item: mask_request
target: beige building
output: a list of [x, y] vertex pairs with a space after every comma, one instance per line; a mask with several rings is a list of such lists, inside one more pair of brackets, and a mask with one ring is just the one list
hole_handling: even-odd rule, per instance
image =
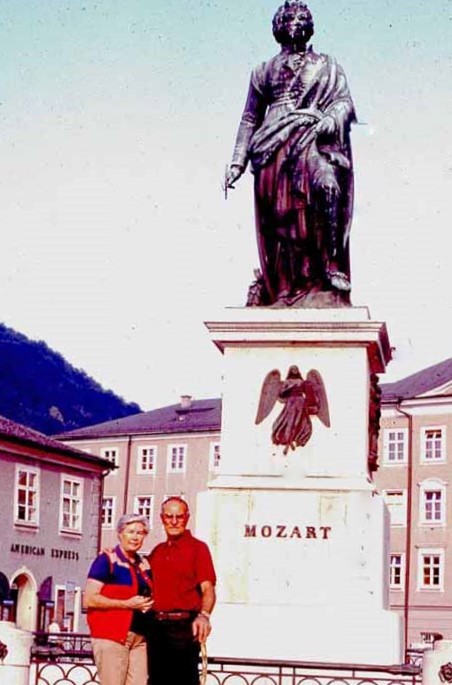
[[105, 480], [102, 513], [102, 544], [109, 546], [116, 542], [115, 523], [124, 512], [136, 512], [149, 517], [151, 531], [142, 549], [146, 552], [163, 539], [159, 516], [160, 503], [170, 495], [182, 496], [188, 503], [194, 516], [196, 509], [196, 497], [198, 492], [205, 489], [209, 480], [214, 477], [220, 461], [221, 399], [194, 400], [188, 396], [183, 396], [179, 404], [169, 406], [62, 434], [57, 438], [72, 446], [109, 460], [117, 467]]
[[407, 645], [429, 642], [436, 631], [448, 639], [452, 639], [452, 535], [450, 529], [452, 521], [452, 358], [394, 383], [382, 385], [382, 415], [379, 441], [380, 467], [374, 480], [383, 494], [389, 508], [391, 523], [390, 599], [392, 607], [405, 617]]
[[[452, 541], [448, 526], [452, 519], [452, 488], [449, 494], [452, 453], [452, 358], [395, 383], [382, 385], [382, 412], [379, 442], [379, 468], [373, 478], [388, 504], [391, 521], [391, 545], [390, 594], [392, 608], [400, 612], [406, 621], [406, 641], [408, 645], [428, 641], [436, 631], [452, 640]], [[72, 446], [111, 460], [118, 468], [105, 479], [102, 520], [102, 544], [111, 545], [115, 541], [114, 522], [125, 511], [140, 511], [151, 520], [151, 533], [146, 544], [146, 550], [163, 538], [158, 516], [160, 503], [168, 495], [176, 494], [185, 497], [194, 513], [196, 505], [196, 496], [215, 475], [220, 462], [221, 399], [193, 400], [187, 396], [178, 404], [57, 436]]]

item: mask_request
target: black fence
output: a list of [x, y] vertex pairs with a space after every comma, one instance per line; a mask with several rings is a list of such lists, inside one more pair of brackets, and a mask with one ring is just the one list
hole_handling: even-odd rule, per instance
[[[216, 658], [209, 658], [206, 685], [420, 685], [422, 680], [419, 653], [412, 651], [413, 662], [404, 665], [386, 666], [300, 662], [285, 662], [273, 660], [259, 660]], [[30, 685], [56, 685], [63, 682], [67, 685], [98, 685], [99, 681], [93, 659], [89, 636], [85, 634], [58, 634], [36, 633], [32, 654], [32, 664]]]
[[36, 662], [41, 661], [65, 661], [78, 659], [83, 660], [87, 659], [93, 661], [91, 641], [89, 635], [84, 633], [56, 633], [34, 632], [34, 643], [32, 649], [32, 661]]

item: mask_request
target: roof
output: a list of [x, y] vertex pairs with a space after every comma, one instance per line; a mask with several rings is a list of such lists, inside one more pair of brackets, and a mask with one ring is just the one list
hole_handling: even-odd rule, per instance
[[386, 384], [381, 384], [382, 394], [382, 401], [387, 402], [412, 398], [425, 394], [441, 387], [452, 381], [452, 357], [446, 360], [429, 367], [395, 382]]
[[221, 398], [210, 399], [192, 400], [185, 405], [181, 403], [171, 405], [145, 412], [141, 412], [130, 416], [59, 434], [57, 439], [76, 440], [142, 434], [170, 434], [213, 431], [221, 431]]
[[104, 468], [112, 468], [112, 464], [107, 460], [87, 453], [67, 445], [52, 438], [48, 437], [41, 433], [0, 415], [0, 440], [4, 440], [25, 445], [31, 447], [54, 453], [58, 453], [63, 456], [69, 456], [101, 466]]

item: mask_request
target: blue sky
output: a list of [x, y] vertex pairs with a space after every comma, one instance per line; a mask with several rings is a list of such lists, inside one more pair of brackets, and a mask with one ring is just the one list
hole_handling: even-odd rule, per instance
[[[0, 271], [0, 320], [34, 339], [42, 339], [105, 386], [147, 408], [176, 401], [181, 392], [203, 397], [220, 395], [222, 358], [209, 340], [203, 322], [226, 306], [242, 306], [256, 261], [251, 178], [248, 174], [225, 202], [220, 184], [232, 147], [252, 67], [276, 53], [270, 22], [278, 3], [262, 0], [215, 2], [135, 0], [0, 0], [0, 157], [0, 220], [2, 227], [2, 267]], [[374, 319], [386, 320], [396, 353], [385, 380], [391, 380], [451, 356], [449, 323], [452, 306], [450, 263], [452, 196], [452, 50], [452, 2], [444, 0], [380, 0], [313, 0], [310, 5], [315, 21], [314, 49], [334, 55], [345, 68], [360, 121], [353, 133], [356, 185], [356, 205], [352, 234], [353, 304], [368, 305]]]

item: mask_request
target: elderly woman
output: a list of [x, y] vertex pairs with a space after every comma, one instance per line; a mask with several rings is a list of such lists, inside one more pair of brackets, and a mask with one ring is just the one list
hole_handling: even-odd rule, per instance
[[92, 640], [94, 657], [101, 685], [144, 685], [147, 681], [147, 667], [146, 644], [144, 636], [146, 629], [146, 612], [152, 607], [151, 592], [151, 577], [149, 564], [139, 556], [138, 552], [148, 532], [148, 523], [145, 517], [133, 514], [121, 516], [117, 524], [117, 531], [119, 543], [112, 551], [105, 551], [96, 558], [90, 568], [84, 594], [84, 604], [88, 611], [87, 618]]

